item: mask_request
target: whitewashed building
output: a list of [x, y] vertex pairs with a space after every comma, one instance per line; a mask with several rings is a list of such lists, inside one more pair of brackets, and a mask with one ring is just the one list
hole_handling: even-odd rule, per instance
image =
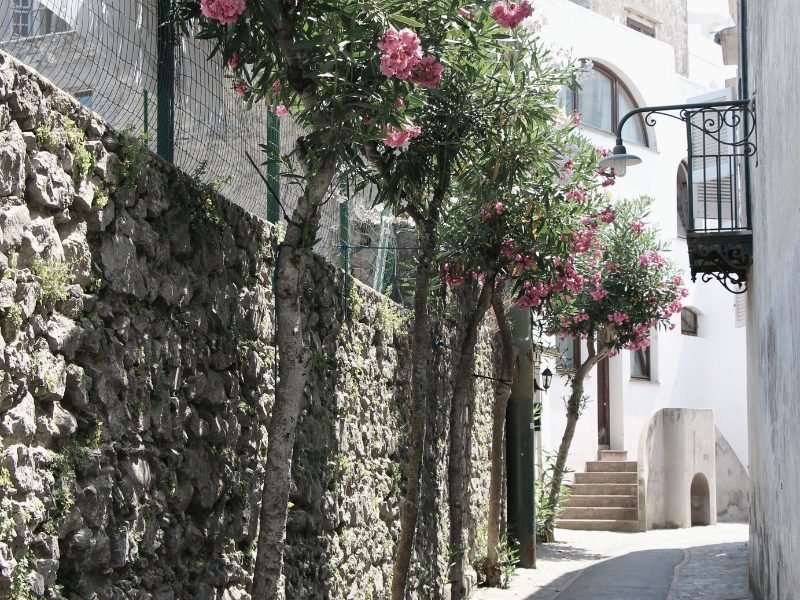
[[[575, 474], [574, 493], [639, 495], [619, 504], [613, 500], [593, 506], [581, 503], [587, 510], [568, 509], [561, 519], [562, 526], [635, 530], [747, 518], [747, 429], [745, 307], [742, 297], [730, 293], [716, 282], [703, 283], [689, 283], [683, 318], [674, 317], [675, 330], [654, 332], [649, 351], [624, 352], [599, 364], [587, 379], [586, 390], [590, 398], [578, 424], [567, 465]], [[714, 40], [714, 33], [734, 23], [726, 0], [649, 0], [539, 0], [536, 5], [544, 37], [576, 58], [592, 62], [593, 70], [577, 91], [565, 94], [568, 106], [581, 112], [583, 133], [599, 146], [613, 148], [617, 120], [632, 108], [731, 98], [727, 85], [735, 86], [736, 67], [723, 65], [722, 49]], [[627, 150], [644, 160], [611, 189], [615, 197], [650, 196], [655, 200], [650, 220], [672, 246], [671, 259], [689, 273], [685, 235], [687, 168], [686, 126], [681, 121], [661, 116], [652, 127], [639, 118], [625, 132]], [[557, 451], [565, 424], [564, 398], [568, 395], [565, 379], [555, 377], [548, 393], [538, 395], [542, 403], [541, 446], [545, 453]], [[611, 450], [603, 458], [617, 464], [610, 468], [629, 471], [605, 477], [598, 473], [585, 474], [587, 461], [598, 461], [598, 450]], [[572, 354], [573, 342], [548, 341]], [[541, 368], [556, 366], [546, 351]], [[604, 470], [602, 465], [590, 464], [588, 470]], [[697, 505], [705, 494], [706, 508]]]

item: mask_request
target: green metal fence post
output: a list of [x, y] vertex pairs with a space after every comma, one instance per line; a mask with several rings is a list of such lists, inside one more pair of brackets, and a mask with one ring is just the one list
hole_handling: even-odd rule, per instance
[[175, 54], [175, 32], [172, 20], [172, 0], [158, 0], [157, 57], [157, 132], [156, 146], [157, 154], [171, 163], [174, 159], [174, 128]]
[[143, 90], [143, 131], [146, 136], [149, 132], [149, 96], [148, 91], [145, 87]]
[[507, 511], [510, 536], [519, 543], [519, 565], [524, 568], [534, 568], [536, 560], [535, 535], [535, 446], [533, 425], [534, 391], [534, 350], [531, 337], [530, 311], [512, 307], [509, 312], [518, 359], [508, 406], [506, 423], [507, 489], [508, 500]]
[[268, 184], [267, 207], [267, 220], [271, 223], [277, 223], [279, 219], [280, 169], [280, 119], [274, 114], [268, 111], [267, 128], [267, 180]]

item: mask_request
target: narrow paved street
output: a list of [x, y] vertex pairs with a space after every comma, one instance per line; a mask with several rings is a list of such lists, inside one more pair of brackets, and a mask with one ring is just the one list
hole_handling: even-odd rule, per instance
[[671, 530], [659, 530], [633, 534], [606, 532], [557, 530], [556, 543], [539, 546], [537, 569], [518, 569], [509, 590], [476, 590], [471, 597], [482, 600], [752, 600], [748, 588], [747, 557], [748, 526], [744, 524], [722, 524], [713, 526]]

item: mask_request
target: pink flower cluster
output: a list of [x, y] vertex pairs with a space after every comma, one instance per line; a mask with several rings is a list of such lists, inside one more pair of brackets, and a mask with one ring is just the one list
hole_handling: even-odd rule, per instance
[[237, 50], [232, 53], [231, 57], [227, 60], [227, 65], [229, 69], [235, 69], [239, 65], [241, 58], [241, 53]]
[[604, 158], [610, 156], [612, 152], [608, 149], [598, 146], [596, 147], [595, 148], [595, 152], [599, 159], [600, 158]]
[[452, 287], [456, 287], [464, 284], [465, 280], [463, 276], [456, 275], [451, 271], [451, 267], [449, 263], [445, 263], [442, 269], [444, 282], [448, 285]]
[[421, 128], [418, 126], [405, 126], [399, 130], [392, 127], [385, 136], [383, 141], [386, 146], [397, 149], [402, 151], [407, 149], [411, 140], [418, 137], [421, 133]]
[[412, 69], [412, 73], [410, 77], [411, 82], [431, 89], [436, 88], [440, 81], [444, 67], [432, 56], [426, 54]]
[[399, 29], [399, 31], [390, 26], [384, 33], [384, 37], [376, 44], [381, 51], [380, 67], [381, 73], [387, 77], [394, 76], [401, 80], [410, 79], [412, 83], [416, 83], [431, 88], [435, 88], [441, 79], [443, 67], [435, 58], [429, 55], [423, 57], [420, 40], [417, 34], [408, 28]]
[[289, 114], [289, 110], [288, 109], [285, 105], [281, 103], [274, 108], [274, 110], [271, 109], [274, 114], [279, 117], [287, 116]]
[[200, 0], [201, 13], [206, 17], [224, 24], [234, 23], [245, 10], [246, 6], [245, 0]]
[[551, 287], [553, 292], [560, 292], [566, 288], [571, 292], [577, 294], [583, 289], [584, 282], [584, 278], [577, 270], [574, 266], [571, 260], [564, 262], [562, 272], [556, 278], [555, 282]]
[[561, 168], [560, 171], [565, 174], [570, 173], [574, 171], [574, 160], [571, 158], [566, 160], [564, 164]]
[[502, 243], [501, 248], [501, 255], [508, 257], [511, 257], [517, 254], [518, 248], [517, 242], [512, 239], [507, 239]]
[[239, 96], [243, 96], [246, 94], [247, 90], [247, 86], [244, 82], [239, 82], [234, 85], [234, 90]]
[[490, 209], [482, 209], [479, 217], [483, 220], [489, 220], [492, 216], [497, 215], [502, 215], [505, 211], [505, 204], [501, 201], [497, 201], [488, 208]]
[[573, 200], [582, 203], [586, 201], [586, 188], [583, 183], [579, 183], [576, 187], [568, 191], [565, 195], [566, 200]]
[[588, 251], [591, 247], [597, 233], [597, 228], [595, 223], [595, 227], [591, 227], [575, 232], [572, 237], [572, 244], [571, 249], [573, 254], [580, 254]]
[[615, 323], [618, 325], [622, 325], [624, 322], [628, 321], [630, 317], [626, 313], [618, 311], [608, 314], [607, 317], [608, 321]]
[[631, 228], [636, 235], [640, 235], [643, 234], [646, 228], [644, 222], [638, 220], [631, 223]]
[[609, 224], [614, 222], [616, 218], [616, 213], [613, 207], [609, 206], [600, 212], [600, 220], [605, 223]]
[[530, 281], [526, 281], [523, 286], [523, 292], [515, 301], [518, 307], [524, 309], [537, 307], [542, 304], [543, 299], [549, 296], [551, 292], [551, 286], [542, 282], [538, 282], [534, 283]]
[[608, 291], [604, 289], [601, 282], [602, 274], [600, 271], [596, 271], [590, 279], [590, 283], [594, 286], [594, 290], [590, 291], [590, 295], [593, 300], [597, 302], [601, 301], [604, 297], [608, 295]]
[[667, 261], [660, 253], [656, 251], [646, 252], [639, 256], [639, 264], [644, 267], [654, 266], [659, 268], [667, 266]]
[[416, 33], [407, 28], [403, 28], [399, 31], [390, 26], [385, 32], [383, 39], [376, 44], [382, 53], [380, 72], [387, 77], [395, 76], [402, 80], [410, 77], [412, 68], [418, 64], [422, 57], [420, 40]]
[[533, 9], [528, 0], [522, 0], [518, 3], [502, 0], [493, 5], [491, 12], [491, 16], [502, 26], [508, 28], [515, 28], [526, 18], [532, 15]]

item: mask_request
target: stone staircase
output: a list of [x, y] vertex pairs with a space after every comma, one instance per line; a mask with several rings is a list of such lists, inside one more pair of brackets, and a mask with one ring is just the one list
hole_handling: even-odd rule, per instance
[[621, 532], [639, 532], [638, 506], [637, 461], [627, 461], [627, 451], [598, 450], [598, 461], [590, 461], [586, 463], [586, 473], [575, 473], [574, 482], [571, 486], [571, 495], [564, 504], [565, 508], [556, 522], [556, 527], [565, 529], [614, 531]]

